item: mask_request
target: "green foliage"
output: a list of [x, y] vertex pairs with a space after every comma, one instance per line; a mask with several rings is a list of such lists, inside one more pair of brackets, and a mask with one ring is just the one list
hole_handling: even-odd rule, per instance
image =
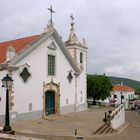
[[136, 89], [135, 92], [136, 95], [139, 95], [140, 98], [140, 89]]
[[93, 98], [93, 104], [96, 104], [96, 100], [102, 99], [103, 100], [107, 98], [110, 94], [110, 92], [112, 88], [111, 82], [110, 81], [108, 77], [104, 75], [88, 75], [87, 78], [87, 86], [88, 98]]

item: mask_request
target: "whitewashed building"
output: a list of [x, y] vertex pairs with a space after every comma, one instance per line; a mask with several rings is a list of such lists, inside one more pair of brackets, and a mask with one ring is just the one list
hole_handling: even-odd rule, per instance
[[117, 105], [124, 104], [125, 105], [125, 109], [128, 109], [129, 101], [129, 100], [134, 99], [135, 95], [135, 90], [131, 87], [125, 85], [124, 86], [122, 82], [121, 84], [117, 84], [113, 86], [113, 91], [111, 92], [111, 96], [110, 101], [116, 101], [114, 103]]
[[[53, 114], [59, 114], [84, 110], [87, 109], [87, 104], [86, 100], [87, 94], [87, 83], [86, 79], [87, 75], [87, 46], [85, 40], [81, 43], [78, 40], [73, 27], [74, 24], [72, 19], [70, 32], [68, 40], [64, 43], [56, 30], [53, 25], [51, 19], [47, 26], [42, 34], [23, 38], [4, 42], [0, 43], [0, 80], [8, 73], [12, 78], [14, 80], [13, 85], [9, 90], [9, 95], [10, 103], [9, 103], [11, 119], [27, 119], [44, 118], [48, 115]], [[2, 87], [2, 81], [0, 84], [0, 117], [2, 121], [4, 118], [5, 110], [5, 106], [6, 94], [5, 96], [6, 89]]]

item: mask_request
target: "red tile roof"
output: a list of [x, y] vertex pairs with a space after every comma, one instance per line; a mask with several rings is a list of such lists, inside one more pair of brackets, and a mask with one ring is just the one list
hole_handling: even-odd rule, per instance
[[135, 91], [133, 88], [125, 85], [114, 85], [113, 90], [114, 91], [119, 91], [126, 92], [130, 92]]
[[19, 39], [9, 41], [3, 42], [0, 43], [0, 64], [6, 60], [6, 53], [7, 49], [11, 44], [13, 46], [16, 52], [16, 53], [23, 49], [29, 44], [35, 41], [40, 35], [36, 35], [32, 36]]

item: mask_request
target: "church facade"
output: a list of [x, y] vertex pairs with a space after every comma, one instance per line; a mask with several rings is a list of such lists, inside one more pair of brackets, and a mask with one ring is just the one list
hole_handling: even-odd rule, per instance
[[[87, 94], [87, 83], [86, 79], [87, 73], [87, 46], [85, 40], [81, 43], [78, 40], [73, 27], [73, 23], [71, 26], [69, 37], [67, 41], [63, 42], [61, 38], [51, 22], [50, 21], [42, 34], [23, 38], [4, 42], [0, 42], [0, 78], [2, 79], [7, 74], [14, 80], [12, 87], [9, 88], [9, 97], [10, 119], [28, 119], [45, 118], [51, 114], [61, 114], [65, 113], [81, 111], [87, 109], [87, 100], [86, 102]], [[4, 120], [5, 109], [6, 95], [6, 89], [2, 87], [2, 81], [0, 87], [0, 120]]]

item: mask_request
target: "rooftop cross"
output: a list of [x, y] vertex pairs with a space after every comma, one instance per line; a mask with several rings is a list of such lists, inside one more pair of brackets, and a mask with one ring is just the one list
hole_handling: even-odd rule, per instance
[[74, 30], [73, 25], [74, 27], [75, 22], [74, 24], [74, 18], [72, 13], [70, 17], [71, 19], [71, 30]]
[[50, 12], [50, 23], [53, 27], [52, 17], [52, 14], [56, 12], [52, 9], [52, 4], [49, 9], [48, 7], [48, 9]]

